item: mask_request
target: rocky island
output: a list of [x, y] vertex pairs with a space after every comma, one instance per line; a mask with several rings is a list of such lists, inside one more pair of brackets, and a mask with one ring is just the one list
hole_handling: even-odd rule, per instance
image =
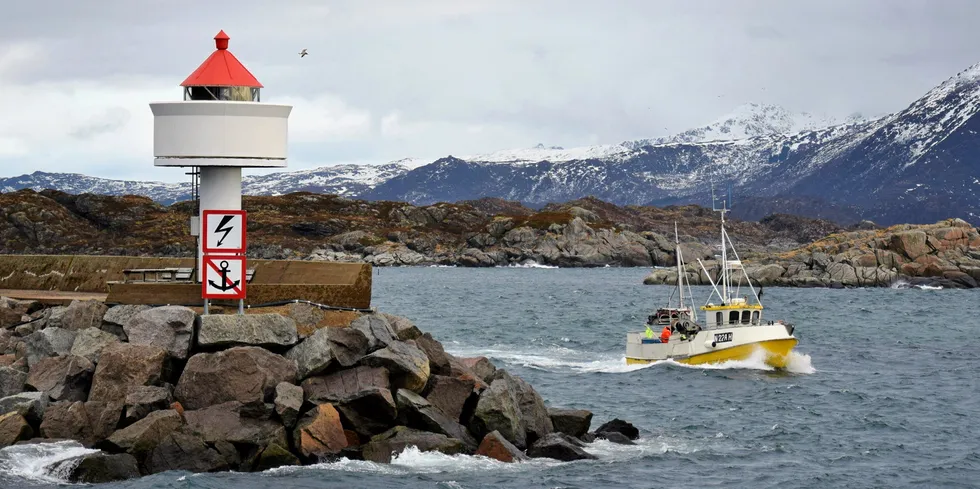
[[[249, 256], [253, 258], [365, 262], [377, 267], [442, 265], [472, 267], [495, 267], [533, 264], [566, 267], [673, 267], [675, 222], [693, 283], [707, 283], [695, 260], [702, 259], [710, 269], [718, 246], [718, 216], [709, 209], [693, 205], [664, 207], [618, 206], [591, 197], [534, 210], [515, 202], [488, 198], [473, 201], [417, 206], [399, 202], [354, 200], [333, 195], [300, 192], [279, 196], [243, 196], [243, 206], [249, 213]], [[846, 226], [823, 220], [775, 213], [758, 221], [731, 220], [727, 228], [755, 281], [772, 286], [887, 286], [898, 280], [944, 284], [950, 287], [975, 287], [980, 277], [980, 240], [976, 228], [957, 218], [927, 225], [900, 225], [883, 228], [867, 221]], [[55, 191], [23, 190], [0, 194], [0, 254], [69, 254], [192, 257], [197, 245], [186, 229], [194, 211], [193, 202], [178, 202], [167, 207], [138, 196], [71, 195]], [[646, 283], [674, 283], [676, 277], [666, 270], [655, 270]]]
[[173, 470], [197, 472], [258, 471], [343, 457], [385, 463], [407, 446], [450, 454], [476, 454], [511, 463], [539, 456], [566, 461], [595, 458], [584, 449], [597, 438], [629, 444], [640, 435], [637, 429], [623, 420], [613, 420], [590, 432], [592, 412], [550, 408], [532, 386], [483, 358], [456, 358], [408, 319], [378, 312], [325, 311], [301, 302], [263, 313], [201, 315], [187, 307], [113, 306], [94, 301], [72, 301], [70, 305], [46, 308], [36, 301], [0, 300], [0, 446], [70, 439], [100, 451], [61, 462], [58, 471], [74, 482], [98, 483]]

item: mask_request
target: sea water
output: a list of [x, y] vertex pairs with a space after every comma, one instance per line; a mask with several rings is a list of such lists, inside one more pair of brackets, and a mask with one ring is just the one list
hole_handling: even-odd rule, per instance
[[[124, 488], [291, 489], [328, 487], [543, 488], [668, 488], [739, 487], [763, 488], [980, 487], [980, 395], [977, 378], [980, 361], [980, 291], [901, 289], [764, 289], [765, 318], [793, 322], [800, 342], [787, 371], [772, 371], [759, 358], [695, 368], [667, 361], [647, 366], [625, 366], [625, 332], [642, 329], [646, 315], [666, 300], [672, 288], [640, 284], [648, 270], [637, 268], [570, 269], [524, 268], [471, 269], [467, 268], [386, 268], [374, 276], [374, 305], [383, 311], [408, 317], [443, 342], [448, 352], [461, 356], [486, 355], [496, 364], [528, 380], [550, 405], [594, 411], [593, 427], [618, 416], [641, 428], [641, 439], [632, 447], [600, 441], [587, 447], [599, 460], [564, 463], [540, 458], [523, 464], [506, 464], [478, 457], [404, 451], [388, 465], [346, 460], [305, 467], [275, 469], [261, 474], [222, 473], [214, 474], [166, 473], [101, 487]], [[0, 450], [0, 487], [54, 487], [60, 476], [47, 469], [54, 462], [87, 451], [76, 444], [65, 442], [31, 448], [17, 446]], [[711, 289], [695, 287], [697, 305], [703, 304]]]

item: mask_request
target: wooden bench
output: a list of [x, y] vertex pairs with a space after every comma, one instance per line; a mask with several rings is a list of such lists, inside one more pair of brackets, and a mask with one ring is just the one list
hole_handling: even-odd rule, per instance
[[[157, 269], [123, 269], [124, 278], [123, 283], [142, 282], [191, 282], [196, 271], [192, 268], [161, 268]], [[246, 282], [251, 282], [254, 276], [255, 269], [246, 269]]]

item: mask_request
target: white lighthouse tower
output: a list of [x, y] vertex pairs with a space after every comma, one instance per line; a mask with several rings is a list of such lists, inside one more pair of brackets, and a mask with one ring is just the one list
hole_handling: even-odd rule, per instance
[[[191, 167], [193, 197], [199, 198], [198, 221], [192, 225], [192, 234], [201, 235], [200, 229], [194, 229], [195, 224], [203, 222], [203, 212], [207, 210], [240, 210], [242, 201], [242, 168], [285, 168], [287, 164], [288, 117], [292, 106], [260, 103], [260, 90], [264, 87], [228, 49], [229, 37], [222, 29], [214, 38], [216, 49], [197, 69], [180, 84], [183, 88], [183, 101], [150, 103], [154, 118], [154, 165], [161, 167]], [[200, 282], [203, 275], [202, 244], [199, 236], [196, 280]]]

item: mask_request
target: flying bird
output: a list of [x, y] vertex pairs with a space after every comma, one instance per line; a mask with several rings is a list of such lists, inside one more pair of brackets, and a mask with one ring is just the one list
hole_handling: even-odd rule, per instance
[[300, 57], [305, 57], [308, 53], [306, 48], [305, 48], [299, 53]]

